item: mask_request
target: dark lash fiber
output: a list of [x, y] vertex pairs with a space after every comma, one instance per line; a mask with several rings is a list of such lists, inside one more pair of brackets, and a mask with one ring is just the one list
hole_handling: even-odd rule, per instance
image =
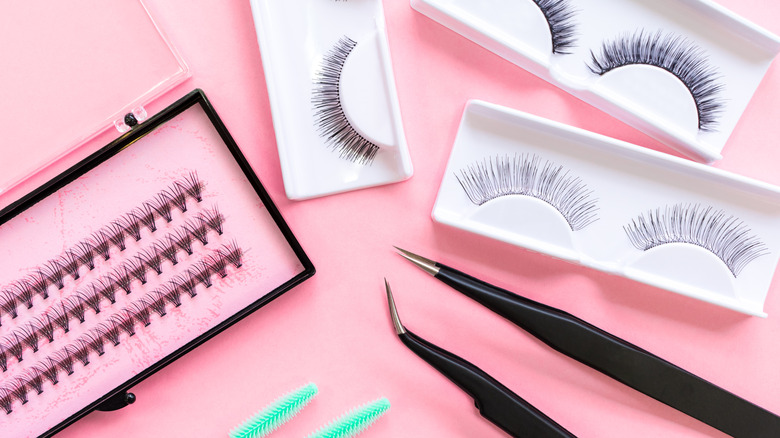
[[533, 197], [545, 202], [557, 210], [566, 220], [573, 231], [581, 230], [597, 220], [597, 200], [592, 198], [592, 192], [579, 177], [571, 176], [564, 167], [549, 161], [544, 161], [536, 155], [518, 154], [514, 156], [492, 157], [472, 164], [454, 175], [473, 204], [480, 206], [496, 198], [511, 195], [521, 195]]
[[[166, 189], [157, 194], [154, 198], [100, 230], [92, 234], [90, 238], [83, 240], [57, 258], [45, 263], [30, 275], [9, 285], [0, 292], [0, 311], [4, 314], [16, 318], [18, 305], [23, 303], [32, 308], [32, 295], [39, 294], [44, 299], [48, 299], [48, 287], [55, 286], [60, 290], [65, 287], [65, 277], [69, 276], [75, 280], [80, 278], [80, 268], [86, 267], [90, 270], [95, 269], [95, 257], [101, 257], [105, 260], [110, 260], [110, 247], [115, 247], [121, 251], [126, 249], [125, 239], [131, 237], [137, 241], [142, 238], [141, 231], [144, 227], [153, 232], [157, 229], [155, 221], [157, 217], [162, 218], [168, 222], [172, 221], [172, 209], [176, 208], [183, 212], [187, 212], [187, 199], [194, 199], [198, 202], [202, 201], [202, 195], [205, 184], [199, 180], [196, 172], [191, 172], [185, 177], [173, 183]], [[205, 211], [199, 216], [201, 221], [212, 219]], [[218, 232], [222, 234], [221, 223]]]
[[[40, 361], [20, 376], [11, 380], [0, 388], [0, 405], [9, 415], [13, 410], [14, 399], [26, 402], [29, 391], [35, 390], [39, 394], [45, 391], [42, 382], [44, 378], [54, 385], [58, 383], [60, 369], [70, 375], [75, 372], [74, 367], [76, 360], [86, 366], [90, 364], [89, 355], [93, 352], [101, 356], [106, 353], [105, 346], [109, 342], [115, 346], [121, 344], [121, 330], [131, 336], [135, 334], [134, 321], [147, 326], [151, 323], [150, 315], [153, 310], [163, 318], [166, 314], [166, 302], [178, 307], [181, 303], [180, 294], [187, 292], [180, 281], [194, 282], [194, 287], [198, 284], [210, 283], [210, 279], [203, 279], [203, 275], [209, 276], [219, 274], [208, 262], [200, 261], [197, 269], [192, 269], [172, 280], [159, 289], [148, 293], [138, 301], [132, 303], [104, 322], [80, 336], [75, 342], [65, 346], [60, 350]], [[229, 250], [236, 254], [242, 253], [234, 242], [217, 250], [215, 256], [227, 259]], [[4, 350], [5, 346], [0, 344], [0, 357], [5, 357]]]
[[342, 107], [340, 97], [340, 79], [343, 67], [349, 55], [358, 43], [345, 36], [340, 39], [329, 51], [324, 54], [320, 67], [315, 76], [313, 84], [312, 101], [314, 112], [315, 125], [320, 135], [325, 138], [326, 144], [339, 154], [341, 158], [363, 165], [371, 165], [380, 147], [364, 137], [351, 125]]
[[633, 246], [642, 251], [646, 251], [659, 246], [671, 243], [686, 243], [699, 246], [708, 250], [717, 256], [728, 268], [735, 279], [747, 265], [758, 257], [769, 254], [768, 248], [757, 236], [753, 235], [749, 227], [738, 218], [715, 208], [698, 204], [677, 204], [650, 211], [632, 220], [631, 224], [624, 226], [624, 230]]
[[588, 66], [593, 73], [603, 75], [614, 69], [629, 65], [642, 64], [654, 66], [665, 70], [674, 75], [687, 87], [693, 98], [697, 108], [699, 130], [706, 132], [716, 131], [719, 115], [723, 111], [724, 103], [720, 96], [724, 86], [720, 82], [722, 76], [716, 68], [710, 65], [708, 56], [703, 49], [683, 36], [671, 34], [665, 34], [661, 31], [652, 33], [642, 30], [632, 34], [625, 34], [611, 41], [607, 41], [603, 43], [600, 53], [591, 52], [591, 60]]
[[[80, 290], [57, 305], [40, 317], [34, 319], [14, 332], [16, 340], [36, 351], [39, 336], [44, 337], [52, 343], [54, 339], [54, 325], [62, 328], [64, 332], [68, 333], [70, 319], [74, 318], [83, 324], [86, 319], [86, 309], [90, 308], [97, 314], [101, 312], [103, 298], [115, 305], [117, 289], [124, 290], [128, 295], [132, 290], [132, 282], [134, 278], [144, 283], [148, 280], [148, 271], [152, 270], [158, 274], [162, 274], [162, 266], [163, 256], [159, 246], [153, 245], [150, 249], [142, 250], [136, 256], [112, 272], [100, 277], [87, 286], [87, 290]], [[229, 263], [239, 268], [242, 252], [235, 241], [217, 250], [216, 255], [207, 256], [205, 264], [200, 262], [195, 269], [211, 269], [223, 278], [227, 276], [226, 268]], [[199, 214], [192, 223], [198, 227], [197, 234], [205, 234], [210, 230], [220, 232], [225, 218], [215, 207]], [[165, 298], [172, 302], [178, 299], [180, 304], [180, 293], [185, 292], [193, 297], [196, 295], [195, 286], [198, 282], [194, 273], [181, 277], [182, 283], [176, 287], [181, 290], [168, 298], [170, 291], [166, 291]], [[120, 327], [129, 333], [130, 328], [125, 325]], [[186, 230], [186, 225], [182, 228], [186, 233], [195, 234]], [[206, 279], [210, 287], [210, 280], [207, 274]], [[164, 312], [164, 305], [158, 309]]]
[[573, 19], [577, 12], [573, 9], [569, 0], [533, 0], [542, 12], [546, 19], [550, 30], [552, 42], [552, 53], [557, 54], [571, 54], [569, 50], [575, 47], [576, 33], [576, 24]]

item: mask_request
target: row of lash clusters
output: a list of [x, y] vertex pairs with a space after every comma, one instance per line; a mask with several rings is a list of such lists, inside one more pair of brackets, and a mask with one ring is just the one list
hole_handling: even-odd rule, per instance
[[[205, 246], [209, 243], [209, 231], [213, 230], [222, 236], [224, 219], [216, 208], [205, 211], [186, 223], [182, 228], [171, 233], [163, 239], [154, 243], [151, 249], [141, 251], [132, 259], [127, 260], [121, 265], [55, 305], [42, 315], [36, 317], [26, 324], [18, 328], [0, 341], [0, 368], [3, 372], [7, 371], [7, 353], [21, 362], [25, 346], [37, 353], [40, 339], [47, 339], [50, 343], [54, 341], [55, 328], [60, 327], [66, 334], [70, 328], [70, 322], [75, 319], [84, 324], [87, 308], [99, 315], [106, 300], [111, 304], [115, 304], [117, 291], [123, 291], [127, 294], [131, 294], [133, 281], [138, 280], [142, 285], [148, 282], [148, 273], [153, 272], [160, 276], [163, 272], [163, 263], [166, 259], [174, 265], [179, 263], [179, 252], [184, 251], [189, 255], [193, 255], [193, 242], [198, 241]], [[17, 315], [14, 306], [0, 310], [10, 310], [8, 314], [14, 319]]]
[[80, 336], [77, 340], [44, 359], [18, 376], [9, 380], [4, 386], [0, 387], [0, 407], [8, 414], [12, 413], [15, 400], [25, 404], [29, 401], [28, 394], [32, 391], [42, 395], [46, 380], [53, 385], [58, 385], [60, 373], [73, 374], [76, 362], [88, 366], [93, 353], [101, 356], [105, 354], [107, 344], [118, 346], [121, 342], [121, 334], [125, 332], [129, 338], [136, 334], [136, 325], [149, 326], [152, 321], [152, 314], [156, 313], [161, 318], [166, 315], [169, 303], [178, 308], [182, 303], [182, 295], [186, 294], [193, 298], [197, 296], [197, 286], [201, 285], [208, 289], [213, 285], [212, 276], [217, 275], [224, 279], [228, 274], [227, 266], [231, 265], [237, 269], [242, 267], [243, 250], [234, 242], [221, 247], [214, 254], [200, 261], [188, 270], [154, 291], [150, 292], [112, 316], [106, 321]]
[[45, 263], [28, 276], [11, 284], [0, 291], [0, 307], [6, 314], [15, 315], [17, 305], [25, 304], [28, 308], [32, 308], [32, 298], [38, 294], [44, 299], [48, 298], [48, 290], [51, 285], [62, 290], [65, 286], [65, 280], [68, 275], [74, 280], [80, 279], [80, 269], [85, 267], [90, 270], [94, 269], [98, 258], [108, 261], [111, 257], [111, 249], [115, 248], [123, 252], [126, 248], [126, 240], [130, 238], [139, 242], [142, 237], [141, 230], [146, 227], [151, 233], [157, 230], [157, 220], [162, 219], [169, 223], [173, 221], [173, 211], [177, 209], [185, 213], [188, 209], [187, 200], [193, 199], [201, 203], [204, 185], [198, 178], [197, 174], [193, 172], [159, 193], [155, 197], [96, 232], [56, 258]]

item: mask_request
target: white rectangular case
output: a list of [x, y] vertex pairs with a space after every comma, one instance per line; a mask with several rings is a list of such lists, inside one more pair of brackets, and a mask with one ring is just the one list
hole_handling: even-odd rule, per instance
[[[312, 0], [251, 0], [251, 4], [263, 63], [286, 193], [290, 199], [300, 200], [405, 180], [411, 176], [413, 171], [402, 124], [386, 34], [384, 13], [381, 0], [334, 1]], [[351, 141], [378, 148], [371, 160], [354, 160], [343, 157], [341, 145]], [[329, 112], [325, 118], [317, 117], [316, 96], [328, 100]], [[323, 70], [336, 77], [329, 77], [330, 88], [318, 94]], [[323, 122], [340, 141], [329, 141], [322, 129]]]
[[[559, 0], [558, 4], [568, 3], [572, 15], [568, 22], [574, 25], [574, 45], [566, 54], [552, 53], [551, 28], [545, 15], [533, 0], [410, 0], [414, 9], [534, 74], [696, 160], [709, 163], [719, 159], [725, 144], [780, 48], [779, 38], [709, 0]], [[701, 52], [705, 65], [714, 70], [720, 89], [716, 96], [721, 106], [714, 116], [716, 121], [710, 130], [699, 130], [699, 113], [691, 93], [681, 80], [663, 69], [641, 65], [630, 65], [599, 75], [588, 68], [593, 53], [600, 53], [603, 43], [643, 31], [646, 35], [658, 32], [683, 38]]]
[[[765, 316], [763, 305], [780, 256], [780, 188], [714, 168], [644, 148], [525, 113], [481, 101], [470, 101], [465, 110], [433, 211], [433, 219], [439, 222], [613, 274], [622, 276], [752, 315]], [[722, 211], [724, 215], [716, 225], [745, 233], [719, 235], [720, 228], [693, 225], [691, 229], [706, 231], [703, 245], [676, 242], [645, 249], [633, 245], [628, 232], [639, 217], [651, 218], [658, 209], [665, 215], [678, 204], [684, 212], [697, 207], [699, 220], [707, 207], [712, 209], [709, 218]], [[472, 179], [483, 179], [484, 190], [494, 195], [507, 192], [509, 186], [533, 186], [532, 195], [497, 196], [479, 205], [470, 198], [461, 182], [468, 182], [469, 174]], [[506, 170], [515, 159], [537, 172], [522, 172], [526, 179], [509, 181]], [[468, 168], [488, 170], [476, 177]], [[708, 248], [720, 248], [721, 258]], [[573, 221], [568, 221], [560, 211], [568, 212]], [[549, 171], [543, 176], [545, 166], [561, 172]], [[752, 251], [755, 259], [740, 254]], [[760, 246], [749, 246], [750, 238]], [[727, 244], [735, 239], [742, 244]]]

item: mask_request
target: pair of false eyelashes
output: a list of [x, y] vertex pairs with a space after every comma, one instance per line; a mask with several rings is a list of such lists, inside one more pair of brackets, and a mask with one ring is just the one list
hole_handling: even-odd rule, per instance
[[[560, 165], [542, 159], [536, 155], [520, 154], [515, 156], [493, 157], [472, 164], [454, 174], [470, 201], [475, 205], [480, 206], [494, 199], [511, 195], [521, 195], [536, 198], [556, 209], [567, 222], [572, 231], [580, 231], [598, 220], [598, 201], [593, 197], [594, 193], [581, 178], [572, 175]], [[631, 244], [640, 251], [648, 251], [659, 246], [674, 243], [684, 243], [699, 246], [710, 251], [724, 263], [735, 278], [750, 262], [768, 253], [768, 248], [750, 229], [744, 222], [722, 210], [697, 204], [678, 204], [649, 211], [633, 219], [624, 229]]]
[[[705, 132], [716, 131], [719, 114], [723, 111], [724, 103], [719, 96], [724, 87], [720, 82], [721, 76], [717, 69], [709, 64], [706, 52], [696, 44], [681, 36], [660, 31], [654, 33], [640, 30], [632, 34], [627, 33], [602, 44], [600, 52], [591, 51], [591, 57], [588, 67], [594, 74], [601, 76], [615, 69], [630, 65], [648, 65], [663, 69], [677, 77], [689, 90], [697, 109], [699, 130]], [[542, 12], [548, 22], [552, 41], [552, 54], [569, 54], [576, 45], [576, 12], [570, 0], [533, 0]]]
[[[15, 403], [26, 404], [29, 400], [29, 394], [33, 392], [40, 395], [44, 392], [46, 381], [55, 386], [59, 383], [61, 372], [69, 376], [75, 373], [77, 362], [85, 367], [89, 365], [93, 355], [102, 356], [107, 352], [106, 345], [120, 346], [123, 334], [130, 338], [136, 334], [137, 324], [147, 328], [154, 321], [152, 315], [156, 314], [161, 318], [166, 316], [170, 305], [177, 307], [182, 306], [182, 298], [184, 294], [195, 300], [198, 294], [198, 285], [208, 289], [214, 284], [212, 277], [217, 276], [224, 278], [229, 275], [228, 266], [232, 265], [236, 269], [240, 269], [242, 265], [243, 250], [234, 242], [217, 249], [215, 254], [201, 260], [187, 271], [114, 314], [106, 321], [99, 324], [80, 336], [74, 341], [4, 383], [0, 388], [0, 406], [8, 415], [13, 412]], [[22, 361], [20, 352], [18, 359]]]

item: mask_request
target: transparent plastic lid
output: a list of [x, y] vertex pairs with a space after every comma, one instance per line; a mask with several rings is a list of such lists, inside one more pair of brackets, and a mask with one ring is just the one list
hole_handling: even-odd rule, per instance
[[7, 2], [0, 17], [0, 57], [5, 60], [0, 76], [0, 193], [25, 180], [120, 120], [130, 111], [143, 118], [143, 106], [188, 77], [189, 73], [187, 66], [159, 29], [141, 0], [114, 1], [94, 0], [76, 0], [65, 2]]

